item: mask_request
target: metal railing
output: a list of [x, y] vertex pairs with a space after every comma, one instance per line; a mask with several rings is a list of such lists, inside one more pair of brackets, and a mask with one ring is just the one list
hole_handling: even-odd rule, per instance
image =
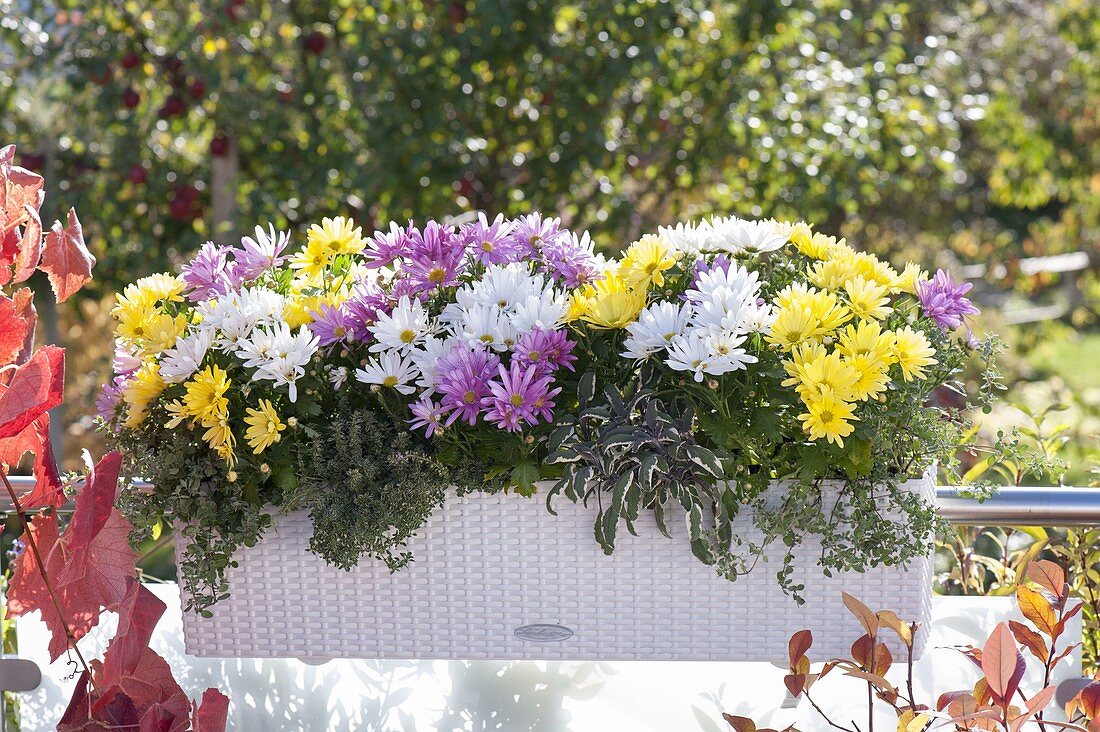
[[[937, 504], [942, 515], [953, 524], [1004, 526], [1075, 526], [1100, 525], [1100, 488], [1063, 486], [1053, 487], [1003, 487], [982, 503], [968, 497], [964, 488], [943, 486], [937, 488]], [[22, 493], [32, 488], [36, 480], [31, 476], [8, 476], [13, 486]], [[10, 511], [15, 509], [5, 494], [0, 499], [0, 511]], [[69, 502], [57, 510], [64, 512], [73, 510], [73, 503]], [[138, 488], [149, 484], [135, 483]]]

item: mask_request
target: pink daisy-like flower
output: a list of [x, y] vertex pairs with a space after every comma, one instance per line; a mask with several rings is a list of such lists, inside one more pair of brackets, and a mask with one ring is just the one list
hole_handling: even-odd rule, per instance
[[354, 340], [355, 328], [354, 320], [350, 314], [343, 309], [326, 304], [322, 304], [319, 310], [313, 312], [314, 320], [307, 326], [318, 339], [318, 346], [325, 347], [337, 343], [347, 343]]
[[402, 280], [412, 283], [415, 291], [433, 291], [437, 288], [451, 286], [457, 283], [457, 277], [464, 267], [465, 243], [453, 227], [443, 226], [433, 220], [427, 222], [422, 231], [410, 229], [411, 248], [404, 261], [399, 274]]
[[437, 361], [435, 371], [437, 375], [436, 391], [441, 395], [441, 405], [448, 413], [447, 426], [461, 419], [473, 427], [482, 411], [482, 400], [490, 394], [488, 383], [498, 368], [500, 361], [496, 354], [486, 349], [471, 349], [458, 344]]
[[516, 220], [512, 234], [513, 239], [518, 249], [537, 257], [545, 245], [558, 239], [562, 233], [560, 229], [560, 218], [550, 218], [544, 219], [540, 213], [534, 212]]
[[551, 377], [541, 375], [540, 369], [536, 366], [512, 363], [510, 367], [498, 366], [499, 379], [489, 382], [490, 395], [484, 398], [482, 403], [486, 410], [486, 420], [509, 432], [519, 432], [524, 423], [535, 424], [541, 415], [547, 421], [552, 420], [553, 397], [560, 393], [560, 387], [550, 390]]
[[375, 268], [388, 265], [397, 259], [408, 255], [412, 249], [412, 240], [408, 232], [415, 229], [410, 220], [408, 230], [391, 221], [389, 232], [376, 231], [372, 238], [368, 240], [363, 255], [368, 267]]
[[512, 236], [514, 222], [504, 220], [502, 215], [498, 215], [492, 222], [488, 221], [484, 213], [479, 212], [478, 220], [462, 227], [460, 233], [467, 251], [473, 259], [483, 265], [506, 264], [520, 260], [527, 249], [519, 246]]
[[410, 406], [410, 410], [415, 417], [407, 422], [415, 429], [424, 428], [426, 437], [430, 438], [435, 434], [443, 429], [442, 419], [445, 415], [443, 408], [429, 397], [425, 396]]
[[356, 288], [352, 297], [343, 304], [342, 309], [346, 313], [347, 323], [351, 330], [351, 340], [362, 342], [369, 341], [372, 337], [369, 328], [374, 325], [380, 313], [390, 313], [392, 304], [387, 295], [381, 290], [367, 284], [360, 284]]
[[979, 313], [979, 309], [965, 296], [973, 287], [972, 283], [955, 281], [951, 274], [942, 269], [937, 271], [932, 280], [919, 282], [917, 286], [917, 295], [923, 311], [926, 316], [930, 317], [945, 331], [963, 326], [965, 317]]
[[577, 360], [572, 354], [575, 343], [569, 340], [564, 330], [546, 330], [537, 328], [520, 337], [514, 349], [515, 358], [521, 363], [537, 366], [544, 374], [551, 373], [563, 367], [571, 371], [575, 370], [572, 364]]
[[241, 283], [235, 272], [235, 264], [227, 259], [228, 247], [216, 245], [212, 242], [207, 242], [189, 263], [182, 268], [182, 274], [188, 298], [196, 303], [225, 294], [237, 287]]

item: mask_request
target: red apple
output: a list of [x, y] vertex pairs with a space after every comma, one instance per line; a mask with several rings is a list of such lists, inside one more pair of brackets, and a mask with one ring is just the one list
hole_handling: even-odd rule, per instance
[[188, 87], [188, 91], [191, 97], [195, 99], [199, 99], [203, 97], [205, 93], [205, 83], [200, 79], [194, 79]]
[[138, 53], [131, 51], [124, 55], [121, 60], [121, 66], [125, 69], [130, 70], [136, 68], [141, 62], [141, 58]]
[[164, 104], [158, 112], [158, 116], [163, 119], [169, 119], [173, 117], [181, 115], [185, 110], [186, 106], [182, 98], [175, 94], [172, 94], [166, 99]]
[[124, 106], [128, 109], [133, 109], [137, 107], [140, 102], [141, 98], [140, 94], [132, 88], [128, 88], [123, 92], [122, 99]]

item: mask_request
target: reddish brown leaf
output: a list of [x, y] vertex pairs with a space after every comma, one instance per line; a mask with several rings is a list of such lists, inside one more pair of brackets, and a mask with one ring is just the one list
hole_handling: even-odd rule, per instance
[[1022, 655], [1018, 652], [1013, 636], [1007, 624], [1003, 622], [997, 625], [983, 648], [982, 661], [982, 668], [990, 690], [997, 702], [1003, 704], [1012, 697], [1026, 669]]
[[[62, 610], [75, 639], [79, 639], [98, 623], [101, 608], [116, 610], [126, 596], [134, 577], [134, 553], [128, 542], [131, 526], [117, 509], [112, 508], [104, 521], [100, 522], [101, 500], [99, 493], [110, 493], [113, 498], [114, 484], [111, 473], [114, 469], [113, 457], [107, 456], [96, 468], [96, 474], [102, 476], [87, 483], [79, 498], [71, 524], [64, 537], [58, 539], [57, 515], [36, 518], [31, 528]], [[9, 612], [13, 618], [39, 609], [51, 633], [50, 652], [52, 660], [56, 660], [68, 646], [64, 625], [53, 605], [32, 554], [28, 551], [19, 559], [8, 594]], [[98, 526], [93, 536], [88, 532]]]
[[876, 637], [879, 626], [878, 618], [866, 605], [850, 594], [843, 592], [842, 595], [843, 602], [846, 607], [856, 618], [872, 638]]
[[[204, 692], [201, 702], [194, 711], [192, 724], [194, 732], [226, 732], [229, 698], [216, 689], [210, 688]], [[746, 728], [745, 732], [754, 732], [754, 728]]]
[[23, 429], [20, 433], [8, 438], [0, 438], [0, 467], [6, 471], [18, 464], [22, 456], [28, 452], [34, 453], [35, 459], [33, 468], [35, 480], [35, 487], [25, 495], [20, 497], [21, 508], [30, 509], [45, 506], [57, 507], [65, 503], [65, 497], [49, 437], [50, 413], [43, 413], [34, 422]]
[[979, 706], [983, 706], [989, 703], [992, 699], [988, 681], [984, 676], [975, 683], [973, 692], [973, 696], [976, 702]]
[[1024, 624], [1014, 620], [1010, 620], [1009, 626], [1016, 640], [1030, 650], [1033, 655], [1041, 662], [1045, 663], [1049, 655], [1049, 651], [1043, 638], [1036, 632]]
[[34, 211], [39, 211], [44, 195], [44, 181], [42, 177], [14, 164], [15, 147], [10, 145], [0, 149], [0, 240], [4, 239], [19, 226], [25, 223], [28, 207]]
[[755, 722], [749, 718], [723, 713], [723, 719], [737, 732], [757, 732], [757, 728]]
[[26, 215], [17, 256], [15, 260], [15, 270], [12, 281], [18, 283], [27, 280], [35, 271], [39, 263], [43, 248], [43, 227], [37, 211], [28, 206], [24, 206]]
[[804, 657], [806, 653], [812, 645], [813, 640], [811, 631], [806, 629], [795, 632], [791, 637], [789, 641], [789, 662], [791, 668], [795, 668], [799, 660]]
[[874, 674], [885, 675], [893, 663], [893, 657], [888, 647], [884, 644], [880, 643], [874, 647], [874, 652], [871, 666], [869, 670]]
[[964, 690], [945, 692], [939, 696], [936, 705], [936, 711], [942, 711], [950, 704], [957, 699], [964, 697], [968, 697], [973, 698], [971, 692]]
[[1078, 708], [1082, 711], [1087, 718], [1092, 719], [1100, 717], [1100, 681], [1094, 681], [1086, 686], [1079, 692], [1075, 698], [1078, 704]]
[[92, 278], [91, 271], [96, 261], [87, 249], [84, 242], [81, 227], [74, 210], [70, 209], [68, 216], [68, 224], [65, 228], [57, 221], [46, 236], [39, 269], [47, 274], [54, 292], [57, 302], [64, 302]]
[[48, 410], [61, 403], [63, 398], [64, 376], [64, 351], [56, 346], [49, 345], [41, 348], [26, 362], [16, 367], [7, 385], [0, 388], [0, 438], [10, 437], [17, 434]]
[[34, 292], [28, 288], [22, 288], [14, 293], [13, 300], [17, 314], [26, 324], [24, 331], [24, 340], [22, 350], [18, 353], [13, 362], [19, 364], [26, 362], [32, 355], [34, 348], [35, 329], [37, 321], [37, 315], [34, 304]]
[[118, 679], [133, 674], [148, 646], [156, 625], [166, 609], [166, 605], [142, 584], [135, 580], [130, 583], [130, 587], [118, 610], [119, 618], [118, 630], [104, 657], [103, 668], [103, 679], [108, 683], [113, 683]]
[[1048, 686], [1036, 693], [1027, 701], [1025, 710], [1019, 715], [1011, 720], [1009, 726], [1009, 732], [1017, 732], [1038, 712], [1043, 710], [1048, 706], [1054, 695], [1055, 691], [1055, 686]]
[[24, 346], [28, 330], [33, 327], [33, 323], [28, 321], [25, 314], [20, 310], [15, 301], [0, 293], [0, 367], [15, 363]]
[[800, 695], [805, 688], [806, 674], [787, 674], [784, 678], [784, 684], [792, 696], [796, 697]]
[[870, 669], [873, 663], [874, 657], [874, 641], [871, 636], [865, 634], [857, 639], [853, 644], [851, 648], [851, 658], [864, 669]]
[[1017, 587], [1017, 596], [1018, 604], [1023, 615], [1034, 624], [1042, 632], [1050, 636], [1054, 634], [1057, 623], [1057, 618], [1049, 600], [1039, 592], [1028, 587], [1022, 585]]
[[1079, 603], [1072, 607], [1062, 614], [1055, 626], [1052, 636], [1055, 640], [1063, 633], [1068, 622], [1081, 611], [1083, 607], [1083, 603]]
[[1027, 577], [1047, 590], [1057, 597], [1062, 597], [1065, 586], [1065, 573], [1061, 566], [1054, 562], [1047, 560], [1036, 560], [1029, 563], [1027, 569]]

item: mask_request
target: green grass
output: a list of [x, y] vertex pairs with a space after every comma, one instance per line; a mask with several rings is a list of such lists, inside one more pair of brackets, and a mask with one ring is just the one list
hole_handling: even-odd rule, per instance
[[1100, 332], [1065, 338], [1057, 338], [1035, 349], [1030, 358], [1031, 365], [1042, 373], [1060, 376], [1071, 389], [1078, 390], [1100, 387]]

